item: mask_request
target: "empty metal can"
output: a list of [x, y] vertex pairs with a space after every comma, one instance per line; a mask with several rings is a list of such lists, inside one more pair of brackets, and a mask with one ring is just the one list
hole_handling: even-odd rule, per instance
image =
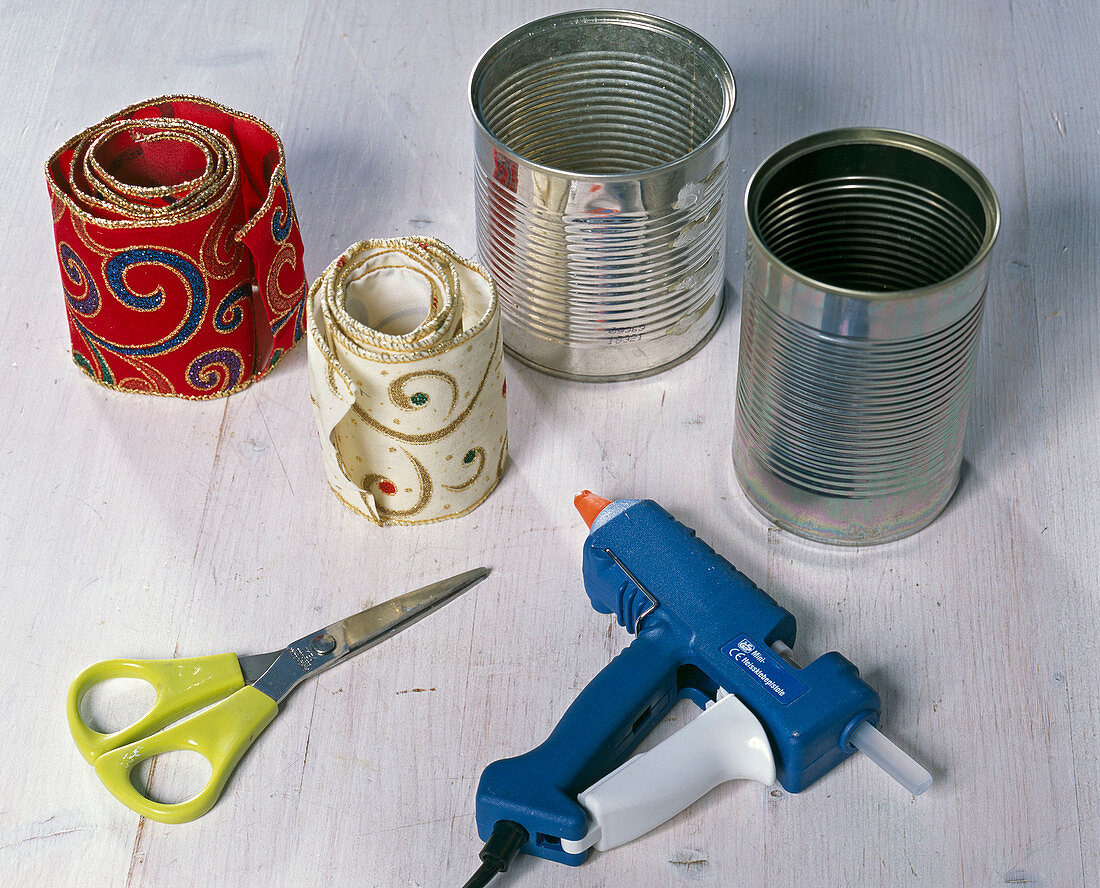
[[492, 273], [500, 295], [505, 346], [515, 357], [547, 373], [595, 382], [653, 374], [687, 358], [703, 345], [722, 316], [730, 119], [734, 104], [734, 78], [723, 56], [695, 32], [655, 16], [627, 11], [594, 10], [565, 13], [534, 21], [504, 36], [485, 53], [473, 71], [470, 94], [475, 126], [476, 225], [479, 256]]
[[753, 175], [745, 195], [748, 237], [737, 386], [733, 455], [738, 481], [757, 508], [781, 526], [813, 540], [852, 545], [884, 542], [904, 537], [931, 522], [947, 504], [958, 482], [991, 252], [999, 227], [999, 206], [989, 182], [972, 164], [945, 146], [916, 135], [862, 127], [825, 132], [796, 141], [772, 155]]

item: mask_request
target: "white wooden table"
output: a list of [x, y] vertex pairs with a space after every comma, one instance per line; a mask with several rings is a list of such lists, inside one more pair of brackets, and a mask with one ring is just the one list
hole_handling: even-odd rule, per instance
[[[934, 788], [914, 800], [858, 756], [800, 796], [751, 784], [725, 785], [652, 834], [573, 869], [521, 857], [500, 886], [718, 885], [889, 886], [1100, 886], [1100, 577], [1098, 569], [1100, 466], [1100, 221], [1100, 8], [1087, 0], [1002, 2], [636, 3], [701, 31], [728, 56], [738, 81], [731, 188], [736, 207], [752, 168], [779, 146], [815, 130], [865, 123], [913, 130], [956, 147], [989, 175], [1003, 205], [1004, 224], [994, 261], [962, 487], [942, 517], [910, 540], [852, 551], [809, 544], [767, 525], [738, 490], [729, 458], [740, 302], [736, 297], [712, 343], [683, 366], [649, 379], [606, 387], [557, 381], [508, 361], [511, 462], [500, 488], [470, 517], [427, 527], [379, 529], [348, 513], [326, 488], [300, 346], [263, 382], [227, 399], [198, 404], [115, 393], [90, 384], [71, 363], [42, 163], [71, 134], [132, 102], [171, 91], [205, 95], [265, 119], [283, 136], [312, 279], [343, 247], [362, 237], [426, 232], [474, 253], [472, 131], [465, 90], [474, 60], [499, 35], [566, 2], [351, 3], [189, 2], [3, 4], [0, 313], [5, 334], [3, 544], [7, 651], [0, 703], [8, 743], [0, 758], [0, 874], [16, 886], [460, 885], [476, 866], [475, 785], [485, 764], [540, 743], [577, 692], [629, 639], [588, 605], [577, 568], [584, 531], [570, 501], [582, 485], [609, 496], [657, 499], [796, 614], [803, 661], [832, 648], [847, 654], [884, 696], [883, 728], [934, 770]], [[192, 825], [144, 822], [110, 798], [75, 751], [65, 724], [63, 698], [72, 676], [94, 659], [265, 651], [369, 603], [481, 563], [494, 568], [490, 580], [406, 634], [302, 686], [246, 757], [215, 810]], [[728, 277], [739, 291], [745, 222], [731, 213]], [[661, 734], [691, 714], [682, 703]]]

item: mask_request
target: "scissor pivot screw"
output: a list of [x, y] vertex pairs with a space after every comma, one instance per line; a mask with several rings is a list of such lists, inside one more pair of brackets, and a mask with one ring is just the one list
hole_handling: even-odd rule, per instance
[[335, 648], [336, 642], [333, 636], [326, 633], [319, 635], [312, 639], [311, 646], [314, 652], [321, 655], [331, 653]]

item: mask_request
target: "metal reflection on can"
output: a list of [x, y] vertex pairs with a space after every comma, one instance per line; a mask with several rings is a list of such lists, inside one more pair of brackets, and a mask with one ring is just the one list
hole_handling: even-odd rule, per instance
[[991, 185], [973, 165], [943, 145], [903, 132], [864, 128], [830, 131], [801, 139], [775, 153], [754, 173], [746, 192], [747, 242], [733, 453], [738, 480], [755, 507], [781, 526], [814, 540], [851, 545], [885, 542], [911, 534], [931, 522], [949, 501], [958, 481], [992, 246], [999, 228], [999, 208]]
[[649, 14], [596, 10], [565, 13], [534, 21], [501, 38], [478, 62], [471, 79], [471, 101], [475, 124], [477, 246], [500, 291], [505, 347], [522, 361], [553, 375], [596, 381], [648, 376], [687, 358], [703, 345], [722, 316], [730, 118], [734, 103], [734, 80], [720, 52], [692, 31]]

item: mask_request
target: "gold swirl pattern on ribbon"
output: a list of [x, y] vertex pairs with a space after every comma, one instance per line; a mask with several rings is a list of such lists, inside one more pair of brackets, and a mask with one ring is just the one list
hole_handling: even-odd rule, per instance
[[[403, 449], [404, 454], [408, 457], [416, 472], [420, 490], [417, 500], [410, 508], [402, 510], [385, 506], [380, 504], [376, 504], [377, 512], [385, 519], [408, 519], [419, 514], [423, 510], [430, 500], [433, 492], [433, 483], [431, 477], [425, 467], [413, 456]], [[364, 501], [377, 484], [379, 492], [385, 493], [383, 486], [394, 482], [380, 474], [369, 474], [363, 477], [361, 484]]]
[[[219, 211], [213, 224], [204, 236], [200, 253], [204, 267], [211, 277], [226, 278], [235, 274], [242, 260], [243, 248], [235, 236], [239, 228], [229, 224], [232, 206], [227, 204]], [[229, 250], [228, 255], [223, 258], [223, 250]]]
[[358, 242], [333, 261], [312, 286], [308, 298], [308, 354], [311, 391], [329, 485], [346, 506], [379, 525], [427, 523], [467, 514], [485, 499], [501, 478], [508, 458], [503, 354], [496, 289], [486, 271], [435, 239], [409, 238]]
[[445, 488], [452, 491], [462, 491], [476, 483], [482, 472], [485, 466], [486, 456], [484, 448], [480, 447], [476, 447], [468, 451], [463, 458], [462, 462], [465, 464], [476, 462], [477, 466], [472, 477], [461, 483], [455, 485], [443, 484]]
[[422, 392], [416, 392], [410, 397], [406, 392], [405, 386], [413, 380], [422, 379], [435, 379], [446, 383], [450, 390], [451, 396], [451, 401], [446, 415], [449, 416], [453, 411], [459, 396], [457, 384], [452, 376], [437, 370], [422, 370], [405, 374], [392, 382], [388, 387], [388, 395], [391, 403], [403, 410], [412, 411], [423, 409], [431, 402], [430, 396]]
[[279, 286], [279, 277], [284, 267], [289, 265], [292, 269], [297, 267], [297, 258], [294, 248], [289, 244], [283, 244], [277, 252], [269, 270], [267, 280], [267, 291], [269, 304], [274, 315], [281, 316], [295, 307], [298, 303], [302, 294], [301, 290], [286, 294]]
[[74, 362], [95, 381], [110, 388], [196, 400], [226, 396], [267, 374], [304, 333], [306, 291], [301, 239], [287, 180], [283, 148], [277, 134], [261, 120], [196, 96], [172, 95], [133, 104], [70, 138], [50, 156], [45, 167]]
[[[464, 423], [477, 404], [493, 364], [491, 359], [478, 385], [477, 390], [462, 412], [452, 421], [445, 426], [422, 433], [412, 434], [391, 427], [376, 419], [358, 402], [352, 405], [352, 409], [361, 419], [375, 430], [404, 443], [425, 443], [442, 440]], [[433, 375], [446, 376], [439, 371], [432, 371]], [[452, 378], [451, 383], [457, 392], [457, 385]], [[397, 401], [392, 401], [395, 405], [400, 406]]]

